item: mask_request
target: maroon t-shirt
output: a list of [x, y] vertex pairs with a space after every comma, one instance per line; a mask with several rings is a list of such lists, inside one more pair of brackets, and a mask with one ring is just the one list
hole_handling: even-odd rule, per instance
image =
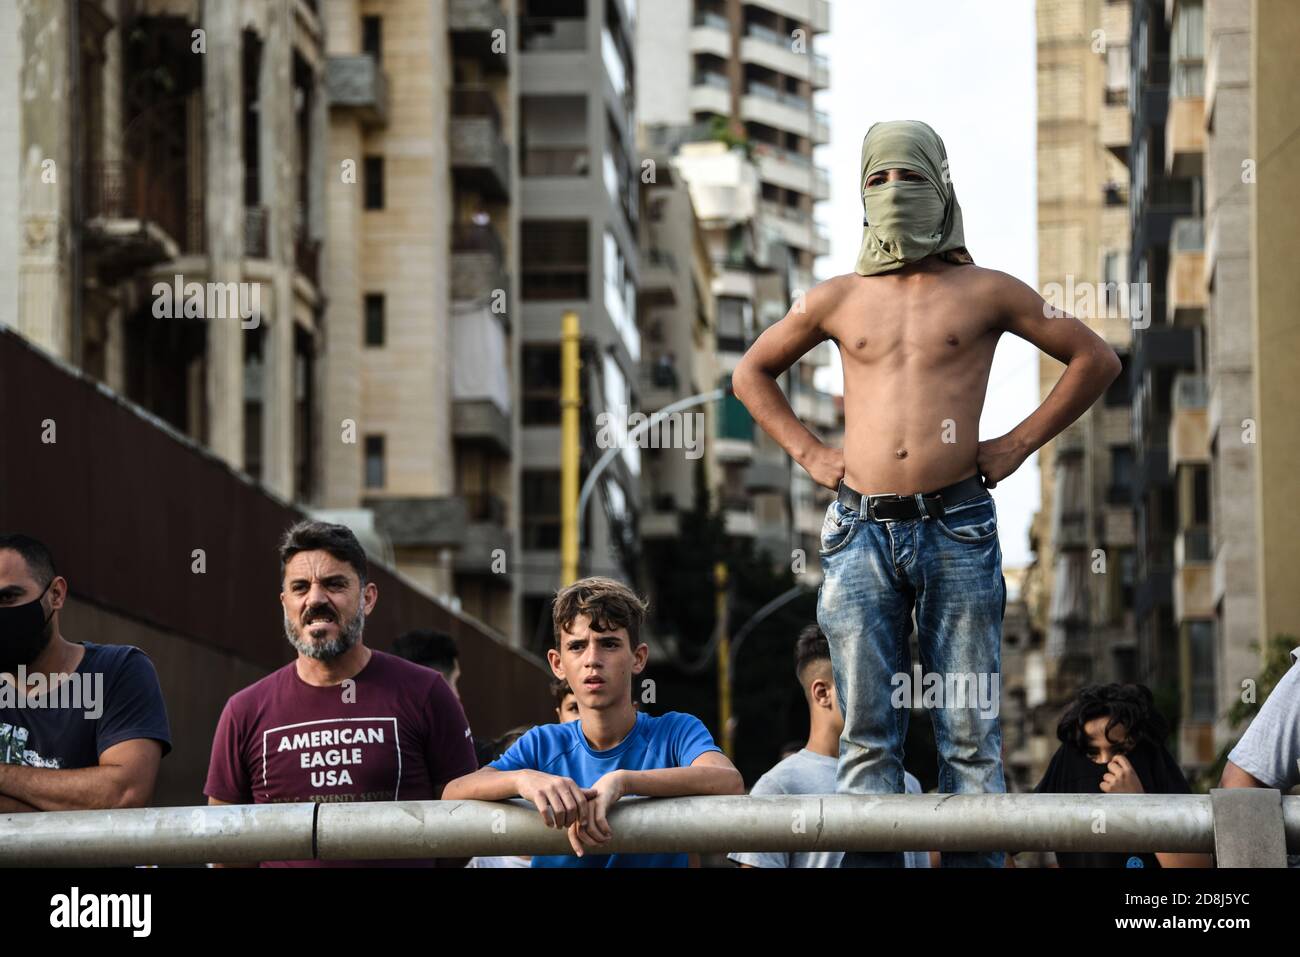
[[[205, 795], [227, 803], [334, 802], [438, 799], [446, 782], [478, 769], [469, 726], [458, 698], [439, 672], [375, 650], [369, 661], [350, 683], [320, 688], [303, 682], [292, 662], [232, 696], [222, 712], [214, 738]], [[317, 861], [265, 862], [263, 866], [370, 866], [431, 864], [427, 861]]]

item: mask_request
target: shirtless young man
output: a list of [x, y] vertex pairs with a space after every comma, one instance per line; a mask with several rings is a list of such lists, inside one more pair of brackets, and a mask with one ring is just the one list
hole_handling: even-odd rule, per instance
[[[834, 679], [846, 716], [836, 780], [840, 793], [903, 793], [902, 749], [909, 712], [892, 706], [895, 674], [911, 674], [908, 640], [915, 606], [922, 669], [954, 688], [952, 678], [969, 674], [995, 691], [999, 688], [1001, 631], [1006, 599], [995, 507], [988, 489], [1015, 471], [1028, 456], [1079, 417], [1115, 379], [1122, 367], [1112, 348], [1074, 317], [1052, 312], [1032, 288], [1004, 273], [976, 266], [964, 246], [960, 208], [948, 177], [945, 147], [932, 128], [915, 120], [875, 123], [864, 138], [860, 183], [865, 215], [863, 244], [855, 272], [820, 283], [754, 343], [733, 373], [733, 388], [758, 423], [820, 484], [839, 492], [826, 514], [820, 541], [824, 576], [817, 617], [829, 641]], [[933, 708], [941, 793], [1004, 793], [997, 701], [988, 709], [974, 693]], [[1068, 367], [1039, 409], [1006, 434], [981, 443], [978, 428], [995, 346], [1003, 331], [1022, 337]], [[844, 369], [845, 435], [843, 450], [827, 447], [797, 419], [775, 379], [826, 338], [838, 344]], [[847, 853], [841, 866], [903, 866], [900, 853]], [[944, 853], [943, 866], [1003, 866], [999, 853]]]

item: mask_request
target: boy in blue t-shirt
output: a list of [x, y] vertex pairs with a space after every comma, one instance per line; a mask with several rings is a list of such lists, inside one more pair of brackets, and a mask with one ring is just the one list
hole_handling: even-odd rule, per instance
[[627, 795], [658, 797], [744, 793], [743, 779], [700, 721], [692, 715], [673, 712], [655, 718], [635, 710], [631, 697], [631, 679], [645, 668], [649, 648], [638, 639], [648, 606], [626, 586], [610, 578], [594, 577], [579, 581], [557, 593], [552, 610], [556, 647], [547, 651], [555, 677], [567, 681], [578, 701], [579, 721], [534, 727], [499, 758], [475, 772], [447, 783], [442, 800], [502, 800], [521, 796], [535, 805], [547, 826], [566, 829], [576, 856], [534, 856], [533, 867], [686, 867], [688, 854], [587, 854], [613, 839], [607, 815], [614, 802]]

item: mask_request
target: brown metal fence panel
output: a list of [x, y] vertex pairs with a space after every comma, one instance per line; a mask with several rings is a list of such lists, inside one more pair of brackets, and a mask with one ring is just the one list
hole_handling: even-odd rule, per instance
[[[284, 529], [304, 516], [202, 449], [128, 402], [35, 349], [11, 331], [0, 329], [0, 531], [22, 531], [47, 543], [76, 598], [236, 657], [270, 672], [293, 658], [284, 636], [279, 605], [277, 542]], [[366, 643], [383, 650], [410, 627], [443, 628], [458, 640], [462, 657], [461, 695], [477, 736], [497, 735], [514, 726], [554, 720], [543, 662], [512, 649], [473, 620], [455, 613], [380, 565], [371, 565], [380, 601], [366, 624]], [[195, 549], [203, 549], [206, 573], [192, 572]], [[42, 441], [52, 426], [54, 442]]]

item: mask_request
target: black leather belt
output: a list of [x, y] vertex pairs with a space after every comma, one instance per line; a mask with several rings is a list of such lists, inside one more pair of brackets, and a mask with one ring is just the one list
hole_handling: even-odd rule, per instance
[[920, 518], [923, 512], [932, 518], [941, 518], [947, 508], [982, 494], [991, 497], [978, 473], [934, 492], [905, 495], [886, 493], [865, 496], [841, 481], [838, 492], [838, 501], [845, 508], [852, 511], [861, 511], [865, 516], [874, 520], [906, 520]]

